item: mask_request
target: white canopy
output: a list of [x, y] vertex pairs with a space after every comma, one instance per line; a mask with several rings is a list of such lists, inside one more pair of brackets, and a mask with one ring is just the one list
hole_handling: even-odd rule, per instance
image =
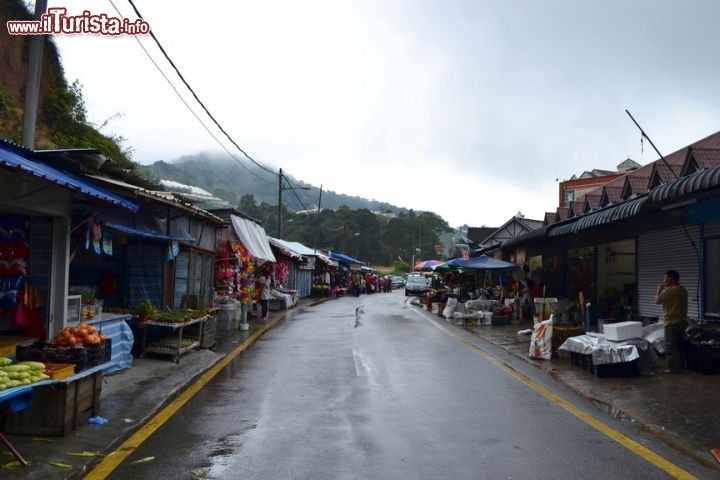
[[266, 261], [276, 262], [276, 260], [273, 254], [265, 230], [257, 223], [240, 217], [235, 215], [231, 215], [231, 219], [233, 227], [240, 241], [248, 250], [251, 256], [259, 260], [260, 265]]

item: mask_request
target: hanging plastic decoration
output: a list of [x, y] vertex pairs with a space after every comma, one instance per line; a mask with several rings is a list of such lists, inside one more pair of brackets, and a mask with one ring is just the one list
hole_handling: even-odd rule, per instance
[[286, 281], [289, 274], [289, 269], [287, 265], [281, 262], [275, 263], [275, 275], [274, 273], [275, 278], [279, 284], [284, 284]]
[[249, 304], [254, 294], [254, 287], [253, 274], [255, 267], [253, 258], [245, 246], [233, 241], [232, 245], [233, 251], [237, 259], [237, 292], [238, 300], [243, 304]]
[[107, 231], [102, 231], [102, 252], [106, 255], [111, 256], [113, 255], [113, 251], [112, 234]]

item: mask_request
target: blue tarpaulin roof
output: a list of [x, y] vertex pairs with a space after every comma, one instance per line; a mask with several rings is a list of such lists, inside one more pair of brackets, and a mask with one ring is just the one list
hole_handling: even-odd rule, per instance
[[[140, 209], [138, 205], [122, 197], [105, 190], [89, 182], [40, 162], [30, 159], [22, 148], [5, 142], [0, 142], [0, 166], [5, 166], [23, 171], [38, 178], [42, 178], [74, 191], [79, 191], [89, 196], [117, 205], [134, 212]], [[27, 154], [31, 154], [31, 150], [26, 150]]]
[[172, 223], [168, 233], [162, 221], [149, 215], [138, 213], [134, 215], [122, 210], [96, 208], [93, 213], [106, 227], [131, 235], [162, 240], [194, 242], [195, 238], [178, 224]]
[[356, 264], [362, 264], [364, 263], [360, 261], [346, 255], [334, 251], [330, 251], [330, 258], [345, 263], [349, 265]]

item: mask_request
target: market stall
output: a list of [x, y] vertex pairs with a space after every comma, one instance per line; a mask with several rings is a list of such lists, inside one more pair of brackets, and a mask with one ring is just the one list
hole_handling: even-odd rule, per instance
[[558, 349], [559, 352], [567, 352], [573, 364], [585, 369], [599, 377], [610, 376], [620, 376], [644, 374], [649, 373], [657, 359], [657, 355], [651, 343], [642, 338], [633, 338], [617, 341], [612, 341], [599, 334], [587, 334], [569, 337]]
[[166, 311], [157, 313], [150, 319], [139, 323], [142, 333], [142, 339], [140, 344], [141, 350], [140, 356], [143, 357], [148, 353], [171, 356], [173, 363], [179, 363], [180, 356], [189, 351], [200, 348], [203, 343], [203, 328], [210, 316], [201, 311], [186, 310]]

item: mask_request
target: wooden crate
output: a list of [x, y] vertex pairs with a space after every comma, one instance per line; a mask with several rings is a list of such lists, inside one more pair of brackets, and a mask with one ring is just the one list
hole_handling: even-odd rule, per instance
[[88, 375], [38, 386], [33, 389], [33, 403], [27, 408], [21, 411], [9, 413], [5, 419], [5, 432], [10, 434], [31, 435], [45, 435], [62, 436], [74, 430], [80, 425], [86, 422], [89, 418], [98, 415], [103, 375], [101, 370]]

